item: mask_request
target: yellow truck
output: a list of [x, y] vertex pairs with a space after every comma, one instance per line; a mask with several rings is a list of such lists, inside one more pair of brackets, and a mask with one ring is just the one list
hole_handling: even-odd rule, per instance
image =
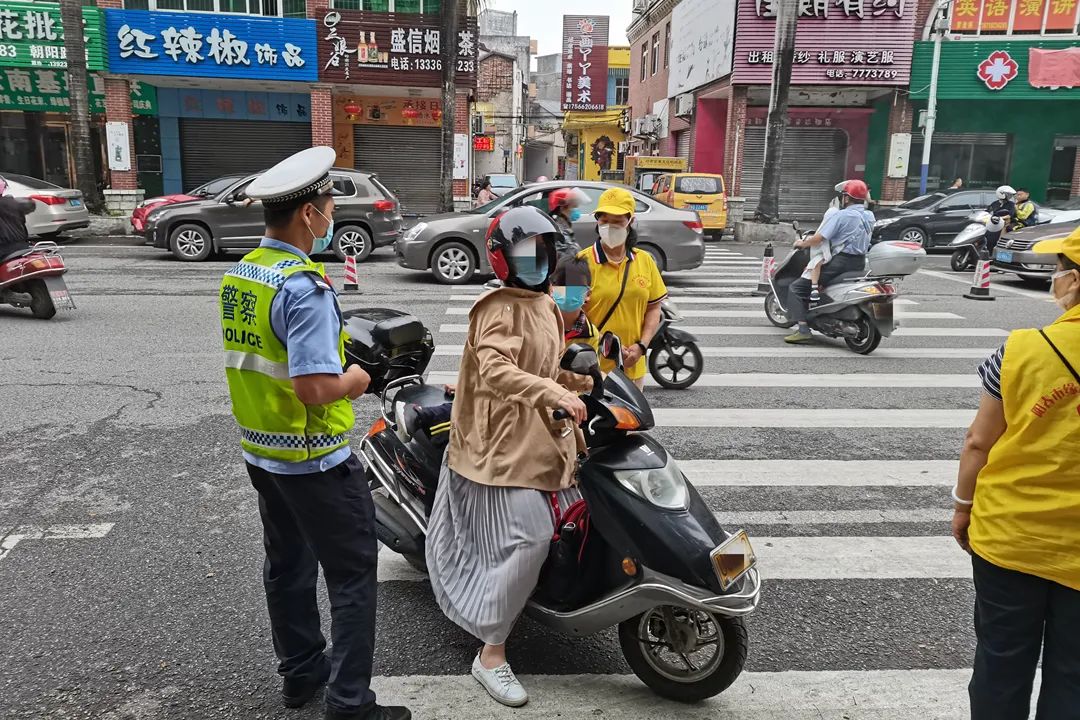
[[623, 183], [642, 191], [652, 195], [653, 185], [660, 175], [668, 173], [685, 173], [688, 168], [687, 158], [673, 157], [647, 156], [625, 156], [623, 166], [624, 170]]

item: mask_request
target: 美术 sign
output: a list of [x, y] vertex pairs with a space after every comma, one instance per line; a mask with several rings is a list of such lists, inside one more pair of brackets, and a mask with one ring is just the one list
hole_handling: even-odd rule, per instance
[[563, 45], [561, 61], [561, 107], [563, 111], [601, 111], [607, 108], [609, 21], [608, 16], [563, 16]]

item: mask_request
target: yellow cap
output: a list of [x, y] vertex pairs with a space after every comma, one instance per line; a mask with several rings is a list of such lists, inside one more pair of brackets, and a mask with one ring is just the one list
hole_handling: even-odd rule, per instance
[[1036, 243], [1032, 249], [1033, 253], [1042, 254], [1064, 255], [1074, 262], [1080, 265], [1080, 227], [1078, 227], [1068, 235], [1054, 239], [1047, 239]]
[[636, 203], [634, 198], [631, 192], [623, 188], [612, 187], [603, 192], [599, 199], [598, 205], [593, 214], [603, 213], [615, 215], [633, 215]]

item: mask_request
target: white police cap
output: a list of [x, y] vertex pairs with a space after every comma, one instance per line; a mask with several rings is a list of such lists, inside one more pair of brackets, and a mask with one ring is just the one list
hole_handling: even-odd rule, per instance
[[252, 181], [246, 190], [247, 196], [267, 204], [276, 204], [285, 203], [313, 194], [326, 192], [332, 188], [332, 182], [328, 174], [336, 159], [336, 153], [333, 148], [325, 146], [317, 146], [300, 151], [278, 163]]

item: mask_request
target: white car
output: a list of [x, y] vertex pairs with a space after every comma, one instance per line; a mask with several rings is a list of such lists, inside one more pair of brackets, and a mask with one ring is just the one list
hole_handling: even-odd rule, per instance
[[6, 193], [14, 197], [32, 199], [35, 204], [35, 210], [25, 217], [28, 234], [51, 240], [65, 231], [89, 227], [89, 214], [85, 206], [82, 193], [74, 189], [66, 189], [42, 180], [23, 175], [0, 172], [8, 186]]
[[1075, 226], [1080, 224], [1080, 198], [1074, 198], [1064, 201], [1056, 202], [1054, 206], [1041, 206], [1039, 209], [1040, 220], [1052, 224], [1058, 224], [1069, 223]]

